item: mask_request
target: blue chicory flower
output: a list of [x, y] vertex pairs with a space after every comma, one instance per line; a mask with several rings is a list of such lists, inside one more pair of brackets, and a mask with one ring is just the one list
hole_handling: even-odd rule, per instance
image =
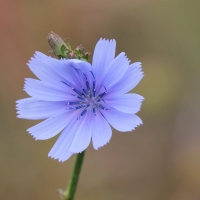
[[133, 131], [138, 125], [143, 124], [141, 120], [136, 114], [140, 109], [143, 97], [137, 94], [131, 93], [125, 94], [131, 90], [139, 83], [143, 76], [141, 69], [141, 63], [138, 62], [131, 64], [124, 53], [120, 53], [115, 59], [115, 54], [116, 44], [115, 40], [110, 40], [100, 39], [96, 45], [93, 58], [92, 65], [87, 62], [74, 59], [69, 60], [63, 59], [59, 60], [43, 54], [37, 51], [32, 59], [29, 61], [28, 65], [30, 69], [40, 80], [29, 78], [25, 79], [25, 83], [24, 90], [32, 97], [23, 99], [17, 101], [17, 112], [19, 118], [34, 120], [46, 119], [46, 120], [26, 130], [37, 140], [45, 140], [53, 137], [62, 131], [62, 132], [48, 155], [49, 156], [62, 162], [68, 159], [72, 154], [84, 151], [88, 146], [91, 139], [95, 150], [109, 142], [112, 132], [110, 125], [120, 132]]

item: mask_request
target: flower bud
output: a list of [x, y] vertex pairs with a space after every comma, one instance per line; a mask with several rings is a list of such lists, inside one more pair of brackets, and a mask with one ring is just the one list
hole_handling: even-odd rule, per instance
[[85, 61], [88, 61], [90, 53], [88, 52], [84, 53], [84, 47], [81, 45], [80, 45], [76, 48], [73, 50], [68, 42], [66, 43], [62, 40], [60, 36], [51, 31], [51, 33], [47, 36], [48, 42], [52, 49], [51, 53], [58, 57], [58, 58], [73, 59], [77, 59]]
[[67, 58], [67, 54], [68, 48], [67, 44], [62, 40], [60, 36], [59, 36], [53, 32], [51, 30], [51, 33], [49, 33], [48, 37], [47, 37], [49, 45], [51, 46], [52, 50], [51, 52], [55, 55], [59, 57], [60, 58]]

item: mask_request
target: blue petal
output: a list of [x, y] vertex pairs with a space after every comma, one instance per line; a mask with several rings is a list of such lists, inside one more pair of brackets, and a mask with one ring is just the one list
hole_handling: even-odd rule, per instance
[[46, 55], [40, 52], [36, 52], [33, 59], [32, 57], [28, 64], [29, 67], [32, 72], [41, 80], [48, 83], [60, 85], [62, 84], [61, 81], [65, 81], [65, 79], [61, 76], [56, 73], [55, 72], [55, 71], [51, 69], [51, 67], [52, 65], [57, 66], [59, 65], [60, 61], [54, 58], [46, 56]]
[[48, 155], [48, 156], [63, 162], [64, 161], [68, 159], [73, 153], [69, 151], [69, 149], [74, 139], [76, 133], [82, 121], [78, 120], [76, 119], [77, 118], [73, 119], [63, 131], [50, 151]]
[[45, 101], [39, 100], [32, 98], [25, 98], [27, 99], [22, 99], [17, 101], [16, 103], [17, 103], [16, 107], [18, 111], [18, 116], [16, 117], [21, 118], [35, 120], [43, 119], [48, 118], [52, 116], [54, 116], [64, 111], [66, 111], [66, 102], [59, 102]]
[[96, 116], [93, 117], [91, 122], [91, 126], [93, 126], [92, 137], [93, 146], [96, 150], [101, 147], [108, 143], [111, 138], [112, 134], [112, 131], [110, 126], [103, 116], [99, 113], [97, 113]]
[[124, 94], [119, 96], [108, 98], [110, 97], [105, 97], [105, 99], [104, 99], [106, 103], [107, 104], [112, 107], [122, 112], [128, 113], [131, 114], [131, 113], [133, 114], [137, 113], [140, 109], [142, 102], [144, 98], [141, 96], [137, 94], [129, 93], [131, 94]]
[[52, 63], [51, 68], [53, 70], [67, 81], [68, 81], [68, 83], [74, 87], [79, 87], [80, 83], [79, 81], [79, 77], [76, 71], [72, 65], [72, 61], [64, 59], [59, 60], [56, 62], [60, 62], [56, 65], [53, 65]]
[[32, 72], [42, 81], [57, 85], [62, 84], [61, 81], [69, 83], [70, 85], [74, 87], [78, 87], [80, 82], [80, 79], [77, 73], [77, 70], [82, 70], [85, 74], [91, 71], [91, 66], [88, 62], [82, 61], [75, 59], [68, 60], [64, 59], [59, 60], [51, 57], [49, 57], [40, 52], [36, 52], [35, 57], [36, 58], [32, 58], [29, 62], [28, 65]]
[[115, 56], [116, 42], [115, 40], [110, 40], [100, 39], [96, 45], [94, 52], [92, 64], [92, 69], [97, 81], [97, 84], [99, 84], [106, 74], [108, 69], [108, 65], [113, 61]]
[[142, 122], [140, 118], [137, 116], [133, 114], [130, 114], [124, 113], [114, 109], [110, 109], [112, 110], [105, 110], [101, 111], [103, 115], [110, 124], [117, 130], [122, 132], [131, 131], [135, 129], [135, 127], [136, 127], [143, 123]]
[[[106, 86], [107, 90], [108, 89], [113, 85], [119, 81], [124, 75], [127, 71], [129, 66], [129, 61], [125, 55], [125, 53], [120, 53], [109, 65], [107, 68], [107, 70], [106, 74], [104, 78], [102, 78], [102, 83], [100, 83], [100, 86]], [[99, 76], [101, 75], [100, 73]]]
[[83, 72], [87, 71], [91, 71], [92, 69], [92, 68], [91, 64], [85, 61], [77, 60], [79, 59], [73, 59], [69, 60], [70, 62], [70, 66], [74, 67], [74, 69], [78, 70], [82, 70]]
[[40, 140], [45, 140], [55, 136], [56, 135], [61, 131], [69, 124], [71, 120], [75, 118], [77, 114], [77, 111], [73, 111], [75, 110], [71, 111], [66, 111], [63, 113], [56, 116], [54, 116], [32, 127], [27, 130], [35, 139]]
[[88, 146], [90, 142], [92, 133], [92, 128], [93, 126], [91, 124], [91, 117], [93, 117], [93, 113], [89, 111], [87, 111], [86, 115], [78, 119], [82, 121], [79, 127], [79, 128], [75, 134], [75, 137], [69, 150], [71, 152], [75, 153], [79, 153], [85, 150]]
[[53, 85], [48, 83], [33, 79], [28, 78], [30, 79], [25, 79], [25, 85], [24, 90], [31, 96], [37, 99], [49, 101], [67, 101], [74, 100], [75, 98], [75, 97], [71, 95], [72, 91], [67, 85], [63, 84], [62, 85], [62, 86]]
[[129, 66], [127, 71], [123, 77], [117, 83], [111, 87], [108, 94], [106, 95], [111, 96], [118, 96], [119, 94], [123, 94], [130, 91], [131, 90], [138, 84], [143, 77], [144, 76], [142, 71], [141, 64], [140, 62], [136, 62], [138, 63], [134, 63]]

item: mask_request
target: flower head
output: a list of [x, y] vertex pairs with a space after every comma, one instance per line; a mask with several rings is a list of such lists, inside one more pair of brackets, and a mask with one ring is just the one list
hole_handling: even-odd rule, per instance
[[45, 55], [37, 51], [32, 59], [29, 61], [28, 65], [31, 71], [37, 76], [39, 80], [29, 78], [25, 79], [25, 84], [24, 89], [31, 97], [17, 101], [17, 109], [18, 117], [32, 120], [47, 119], [42, 122], [26, 130], [37, 140], [45, 140], [53, 137], [61, 132], [59, 137], [48, 155], [53, 158], [62, 161], [67, 160], [72, 154], [84, 151], [88, 146], [91, 139], [95, 150], [109, 142], [112, 134], [111, 126], [117, 130], [123, 132], [135, 130], [134, 129], [143, 122], [136, 114], [140, 109], [143, 97], [137, 94], [131, 93], [125, 94], [136, 86], [142, 78], [143, 74], [141, 70], [141, 62], [131, 64], [124, 53], [120, 53], [115, 59], [115, 52], [116, 44], [115, 40], [110, 40], [100, 39], [96, 45], [93, 58], [92, 65], [87, 62], [74, 59], [67, 60], [63, 59], [59, 60]]

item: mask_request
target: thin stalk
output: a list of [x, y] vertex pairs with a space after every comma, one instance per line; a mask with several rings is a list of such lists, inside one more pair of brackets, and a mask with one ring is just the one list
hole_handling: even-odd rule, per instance
[[64, 193], [64, 200], [74, 200], [74, 198], [78, 182], [80, 173], [81, 172], [81, 168], [83, 163], [85, 152], [85, 151], [82, 152], [76, 155], [76, 157], [73, 170], [70, 180], [70, 181], [66, 190]]

